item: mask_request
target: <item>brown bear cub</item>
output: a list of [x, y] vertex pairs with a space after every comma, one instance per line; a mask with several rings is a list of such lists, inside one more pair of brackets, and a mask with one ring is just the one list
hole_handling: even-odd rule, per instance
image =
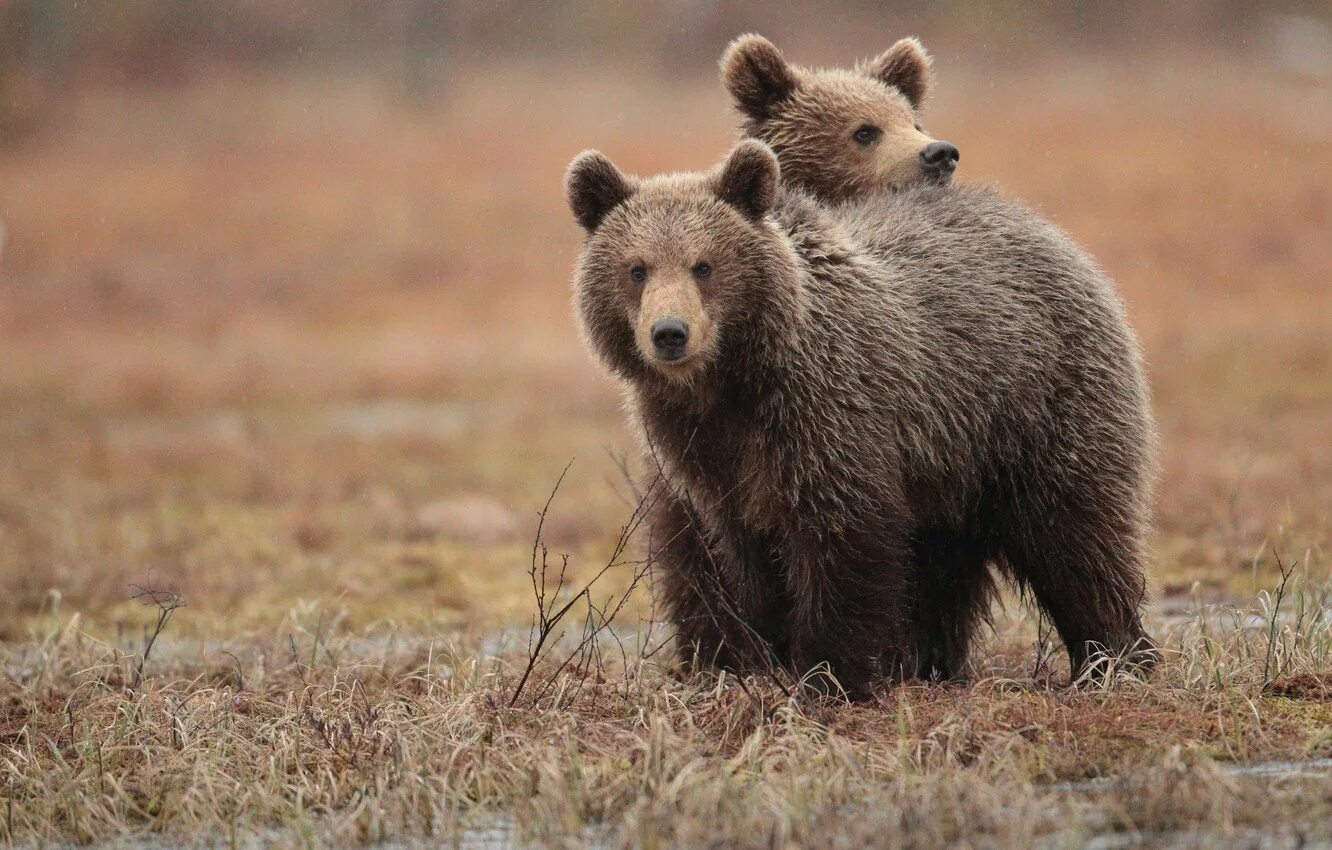
[[1153, 650], [1138, 616], [1144, 593], [1142, 555], [1153, 433], [1140, 354], [1112, 285], [1059, 230], [986, 190], [921, 188], [825, 208], [779, 184], [779, 162], [766, 144], [746, 139], [713, 173], [626, 177], [600, 153], [584, 152], [572, 162], [565, 179], [570, 207], [587, 234], [575, 274], [576, 313], [590, 350], [620, 379], [662, 489], [652, 508], [653, 546], [666, 608], [677, 627], [684, 657], [743, 671], [784, 664], [801, 673], [825, 662], [850, 697], [864, 698], [876, 677], [950, 677], [961, 672], [972, 635], [988, 612], [995, 564], [1033, 595], [1061, 633], [1076, 676], [1096, 649], [1148, 661]]
[[951, 179], [960, 155], [952, 143], [931, 138], [919, 125], [919, 114], [931, 84], [931, 60], [916, 38], [902, 39], [876, 58], [851, 70], [812, 70], [789, 64], [773, 44], [759, 35], [737, 37], [728, 48], [721, 61], [723, 82], [745, 118], [744, 133], [767, 143], [777, 153], [786, 183], [806, 190], [823, 202], [837, 202], [875, 189], [896, 188], [921, 183], [946, 183]]
[[1153, 651], [1138, 617], [1144, 596], [1142, 552], [1153, 433], [1140, 355], [1114, 287], [1067, 237], [1026, 210], [979, 189], [921, 188], [826, 208], [780, 185], [778, 159], [767, 145], [746, 139], [715, 172], [630, 179], [594, 151], [577, 156], [565, 177], [570, 206], [587, 233], [575, 275], [575, 306], [588, 346], [622, 382], [662, 488], [653, 509], [653, 544], [666, 603], [688, 656], [743, 671], [781, 662], [800, 672], [825, 662], [850, 697], [866, 697], [875, 677], [950, 677], [962, 670], [971, 638], [988, 611], [994, 563], [1033, 595], [1057, 627], [1077, 675], [1094, 649], [1146, 661]]

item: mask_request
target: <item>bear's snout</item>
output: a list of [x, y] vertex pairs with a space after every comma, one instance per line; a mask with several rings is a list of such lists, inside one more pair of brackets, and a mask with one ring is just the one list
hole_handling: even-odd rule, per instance
[[957, 147], [950, 142], [942, 141], [934, 141], [927, 145], [921, 150], [919, 155], [922, 168], [926, 173], [941, 179], [945, 179], [953, 173], [960, 158], [960, 153]]
[[664, 361], [669, 362], [679, 360], [684, 356], [689, 337], [689, 331], [688, 324], [679, 318], [667, 318], [655, 322], [651, 328], [651, 339], [658, 356]]

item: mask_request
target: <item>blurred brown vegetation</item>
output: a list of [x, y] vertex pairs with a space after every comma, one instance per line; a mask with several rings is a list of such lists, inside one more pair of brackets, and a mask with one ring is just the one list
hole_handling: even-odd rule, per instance
[[1, 125], [17, 131], [41, 109], [25, 92], [49, 94], [89, 81], [152, 85], [172, 84], [203, 75], [219, 66], [259, 69], [336, 69], [395, 76], [410, 96], [433, 97], [448, 89], [451, 72], [481, 64], [561, 60], [587, 65], [613, 58], [698, 77], [730, 36], [756, 28], [788, 44], [868, 50], [890, 32], [929, 32], [936, 47], [963, 52], [971, 59], [1018, 65], [1038, 54], [1104, 53], [1186, 45], [1224, 49], [1245, 54], [1262, 53], [1295, 20], [1316, 21], [1329, 13], [1326, 4], [1311, 0], [1273, 4], [1213, 0], [1165, 4], [1142, 0], [1115, 3], [1073, 2], [1052, 4], [1044, 0], [947, 0], [924, 4], [900, 0], [830, 3], [762, 2], [758, 0], [582, 0], [570, 4], [545, 0], [389, 0], [375, 4], [348, 0], [277, 0], [265, 4], [232, 0], [123, 0], [114, 4], [80, 3], [76, 0], [8, 0], [0, 6], [0, 73], [9, 94], [0, 105]]
[[[1326, 761], [1329, 745], [1328, 546], [1332, 522], [1332, 12], [1325, 3], [952, 1], [939, 3], [579, 2], [0, 0], [0, 770], [8, 806], [0, 841], [183, 840], [204, 835], [275, 846], [447, 834], [462, 840], [473, 821], [568, 844], [765, 845], [1025, 846], [1178, 837], [1180, 846], [1287, 845], [1327, 835]], [[532, 529], [559, 472], [575, 457], [542, 529], [552, 554], [569, 551], [571, 588], [601, 566], [633, 502], [618, 465], [635, 451], [613, 386], [589, 360], [572, 322], [568, 279], [581, 236], [561, 198], [564, 165], [589, 145], [638, 173], [708, 167], [734, 142], [736, 120], [716, 79], [715, 61], [727, 39], [746, 29], [768, 34], [798, 63], [844, 65], [915, 33], [933, 50], [938, 77], [927, 129], [961, 146], [961, 180], [996, 184], [1069, 230], [1117, 279], [1148, 354], [1164, 445], [1149, 627], [1171, 654], [1150, 685], [1066, 690], [1018, 605], [1002, 614], [971, 686], [905, 685], [870, 707], [812, 705], [707, 676], [681, 678], [631, 655], [619, 669], [569, 669], [558, 698], [504, 709], [525, 656], [519, 627], [532, 615]], [[178, 591], [185, 600], [149, 661], [144, 650], [157, 610], [133, 602], [134, 585]], [[1300, 568], [1285, 609], [1274, 598], [1276, 554]], [[647, 603], [617, 622], [631, 632]]]
[[182, 591], [190, 602], [179, 628], [221, 617], [232, 627], [271, 619], [302, 599], [335, 599], [358, 622], [388, 617], [521, 618], [526, 612], [524, 547], [536, 511], [566, 461], [579, 457], [556, 506], [552, 541], [576, 555], [611, 536], [626, 512], [612, 455], [633, 451], [612, 387], [591, 364], [572, 325], [567, 279], [580, 237], [561, 199], [560, 173], [577, 150], [594, 145], [639, 173], [710, 166], [733, 140], [735, 121], [714, 74], [725, 40], [750, 28], [774, 38], [799, 63], [845, 65], [914, 32], [934, 51], [939, 80], [926, 123], [963, 150], [961, 180], [995, 183], [1069, 229], [1117, 278], [1149, 354], [1165, 445], [1155, 586], [1163, 602], [1201, 588], [1220, 599], [1252, 592], [1270, 545], [1325, 570], [1332, 488], [1332, 291], [1332, 112], [1327, 5], [974, 2], [807, 5], [746, 2], [575, 3], [76, 3], [0, 2], [0, 484], [0, 577], [13, 605], [0, 615], [0, 639], [20, 636], [30, 619], [63, 604], [108, 625], [127, 612], [127, 584], [151, 579]]

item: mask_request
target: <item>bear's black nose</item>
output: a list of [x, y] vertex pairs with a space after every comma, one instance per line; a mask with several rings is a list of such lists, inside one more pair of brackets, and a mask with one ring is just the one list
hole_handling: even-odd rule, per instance
[[655, 322], [651, 329], [651, 338], [658, 355], [663, 361], [674, 361], [683, 357], [688, 339], [688, 326], [684, 321], [674, 318], [667, 318]]
[[944, 141], [935, 141], [925, 146], [919, 153], [922, 166], [927, 171], [939, 173], [948, 173], [953, 171], [960, 158], [959, 149], [951, 143]]

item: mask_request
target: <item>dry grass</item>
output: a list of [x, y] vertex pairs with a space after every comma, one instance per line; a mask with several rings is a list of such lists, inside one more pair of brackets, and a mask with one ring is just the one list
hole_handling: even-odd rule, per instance
[[[732, 122], [714, 79], [674, 81], [544, 67], [462, 78], [449, 105], [407, 112], [371, 81], [221, 78], [158, 93], [93, 92], [72, 106], [62, 131], [0, 157], [0, 520], [0, 833], [9, 842], [199, 837], [234, 843], [477, 839], [485, 825], [501, 840], [641, 846], [1079, 845], [1088, 835], [1224, 843], [1258, 831], [1326, 835], [1332, 815], [1319, 778], [1245, 773], [1240, 764], [1332, 756], [1327, 557], [1332, 497], [1332, 351], [1325, 319], [1332, 314], [1332, 141], [1326, 91], [1204, 59], [1127, 71], [1086, 65], [985, 74], [946, 67], [929, 129], [961, 145], [965, 180], [993, 180], [1066, 226], [1118, 279], [1149, 354], [1165, 446], [1150, 623], [1172, 655], [1151, 682], [1066, 690], [1060, 669], [1038, 669], [1034, 626], [1011, 604], [972, 687], [901, 687], [860, 708], [785, 697], [765, 683], [678, 677], [635, 651], [564, 671], [535, 705], [532, 691], [508, 708], [521, 669], [532, 598], [526, 570], [537, 513], [561, 468], [577, 455], [544, 530], [552, 552], [570, 552], [574, 588], [601, 566], [629, 510], [614, 457], [630, 447], [612, 387], [595, 373], [572, 329], [566, 280], [578, 236], [559, 196], [559, 174], [574, 152], [595, 144], [629, 169], [697, 168], [720, 157]], [[155, 611], [129, 599], [134, 584], [178, 590], [185, 600], [134, 680]], [[1300, 564], [1275, 618], [1276, 553]], [[639, 593], [618, 620], [632, 640], [647, 603]], [[607, 596], [625, 588], [626, 568], [605, 577]]]
[[[553, 687], [508, 705], [523, 665], [521, 645], [496, 651], [465, 637], [428, 639], [383, 626], [356, 634], [332, 627], [315, 611], [292, 612], [273, 628], [215, 645], [168, 641], [146, 682], [133, 687], [138, 652], [88, 637], [77, 618], [0, 655], [7, 678], [0, 732], [5, 838], [14, 841], [64, 839], [91, 841], [147, 829], [175, 837], [208, 834], [230, 841], [462, 840], [497, 822], [515, 839], [560, 845], [595, 839], [609, 846], [863, 846], [889, 836], [902, 846], [985, 845], [1012, 847], [1074, 840], [1096, 834], [1217, 833], [1278, 823], [1293, 834], [1315, 834], [1332, 823], [1319, 775], [1263, 777], [1229, 767], [1251, 761], [1304, 760], [1332, 755], [1323, 691], [1332, 651], [1332, 625], [1320, 607], [1315, 617], [1275, 621], [1280, 676], [1271, 676], [1262, 612], [1212, 613], [1168, 630], [1169, 659], [1149, 684], [1120, 679], [1072, 690], [1032, 676], [1030, 653], [1008, 633], [972, 686], [904, 686], [885, 692], [869, 707], [821, 701], [798, 689], [790, 699], [763, 681], [673, 676], [641, 651], [557, 675]], [[1312, 608], [1326, 588], [1293, 587], [1287, 602]]]

